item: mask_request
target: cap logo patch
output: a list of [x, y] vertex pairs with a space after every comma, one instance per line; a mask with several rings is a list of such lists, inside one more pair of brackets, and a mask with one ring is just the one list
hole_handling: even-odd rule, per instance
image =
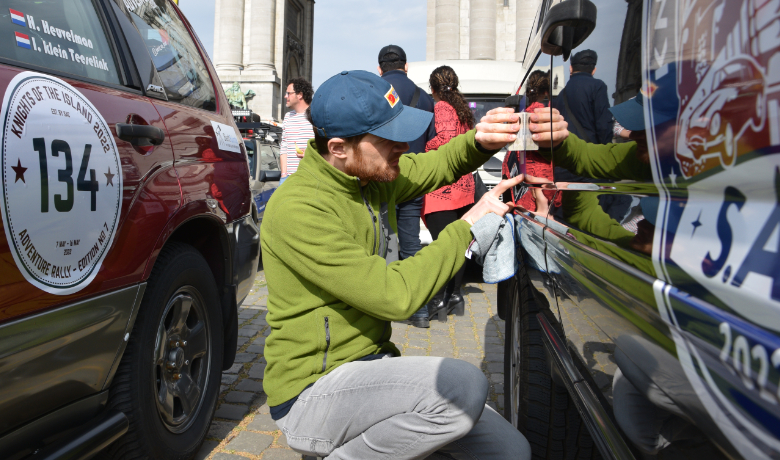
[[400, 98], [394, 88], [391, 86], [390, 90], [384, 95], [385, 98], [389, 103], [391, 107], [393, 109], [398, 102]]

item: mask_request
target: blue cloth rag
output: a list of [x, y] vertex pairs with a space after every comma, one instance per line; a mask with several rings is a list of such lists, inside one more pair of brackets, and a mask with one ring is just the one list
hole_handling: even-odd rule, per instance
[[514, 222], [511, 216], [502, 217], [493, 213], [489, 213], [477, 221], [470, 229], [474, 239], [469, 249], [473, 260], [482, 265], [484, 282], [494, 284], [514, 276], [517, 270], [517, 263], [515, 251]]

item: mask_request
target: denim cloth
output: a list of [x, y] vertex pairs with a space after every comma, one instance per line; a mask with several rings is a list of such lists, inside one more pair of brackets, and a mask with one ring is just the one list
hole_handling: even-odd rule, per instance
[[276, 421], [291, 448], [307, 455], [325, 457], [329, 460], [404, 459], [423, 459], [437, 452], [433, 458], [451, 458], [468, 460], [531, 459], [530, 445], [521, 433], [490, 407], [485, 405], [489, 385], [483, 373], [473, 365], [457, 359], [430, 357], [398, 357], [367, 361], [356, 361], [343, 364], [302, 392], [286, 417]]
[[471, 231], [474, 236], [474, 241], [470, 247], [472, 258], [483, 267], [483, 278], [486, 283], [494, 284], [512, 277], [517, 272], [517, 262], [515, 252], [514, 221], [511, 216], [501, 217], [493, 213], [489, 213], [480, 219], [471, 227]]
[[423, 198], [421, 197], [409, 201], [401, 203], [396, 206], [396, 217], [398, 233], [399, 252], [400, 260], [414, 256], [421, 248], [421, 242], [419, 237], [420, 231], [420, 223], [422, 203]]

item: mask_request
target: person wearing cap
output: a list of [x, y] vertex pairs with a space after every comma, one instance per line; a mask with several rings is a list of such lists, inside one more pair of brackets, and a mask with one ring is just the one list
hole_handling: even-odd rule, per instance
[[[412, 107], [432, 113], [434, 109], [434, 102], [431, 96], [407, 77], [408, 65], [405, 51], [398, 45], [387, 45], [380, 50], [378, 58], [378, 74], [393, 86], [400, 97], [401, 102], [407, 107]], [[423, 197], [416, 197], [408, 201], [396, 205], [396, 213], [400, 259], [405, 259], [413, 256], [421, 249], [420, 232], [420, 220], [423, 201]], [[424, 152], [426, 143], [437, 134], [432, 121], [421, 136], [408, 142], [409, 146], [408, 153], [415, 153]], [[410, 319], [412, 324], [418, 327], [427, 327], [429, 314], [427, 305], [423, 305]]]
[[579, 138], [593, 143], [604, 144], [611, 142], [612, 138], [612, 118], [608, 110], [610, 106], [608, 97], [606, 84], [601, 80], [594, 77], [598, 56], [595, 51], [587, 49], [575, 53], [570, 60], [570, 78], [564, 89], [560, 92], [553, 105], [561, 112], [569, 123], [569, 131]]
[[[461, 360], [432, 357], [403, 357], [391, 340], [391, 321], [404, 320], [442, 288], [465, 262], [465, 252], [472, 239], [469, 228], [489, 211], [502, 215], [511, 209], [497, 197], [523, 177], [503, 181], [413, 258], [391, 261], [387, 245], [396, 224], [395, 204], [434, 190], [477, 168], [516, 136], [519, 116], [506, 108], [493, 109], [475, 129], [453, 139], [437, 151], [405, 156], [409, 141], [419, 138], [431, 121], [431, 113], [404, 106], [392, 84], [366, 71], [345, 71], [324, 82], [313, 96], [310, 115], [315, 132], [297, 171], [268, 201], [261, 234], [264, 267], [269, 289], [267, 320], [272, 329], [265, 346], [264, 388], [272, 416], [293, 449], [306, 454], [337, 459], [421, 459], [437, 451], [476, 459], [530, 458], [530, 446], [522, 435], [485, 403], [489, 386], [480, 369]], [[566, 136], [561, 115], [548, 112], [532, 114], [534, 140], [545, 146]]]

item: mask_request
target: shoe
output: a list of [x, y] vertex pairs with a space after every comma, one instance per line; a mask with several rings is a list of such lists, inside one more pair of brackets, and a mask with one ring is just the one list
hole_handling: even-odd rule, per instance
[[433, 297], [426, 305], [428, 312], [428, 316], [429, 320], [433, 320], [435, 316], [440, 322], [447, 322], [448, 304], [445, 300], [444, 289], [443, 289]]
[[420, 328], [429, 328], [430, 324], [429, 315], [427, 305], [424, 305], [408, 319], [409, 323], [415, 327]]
[[462, 295], [461, 296], [459, 286], [451, 294], [448, 300], [448, 304], [447, 308], [449, 313], [453, 313], [457, 316], [465, 316], [465, 300]]

